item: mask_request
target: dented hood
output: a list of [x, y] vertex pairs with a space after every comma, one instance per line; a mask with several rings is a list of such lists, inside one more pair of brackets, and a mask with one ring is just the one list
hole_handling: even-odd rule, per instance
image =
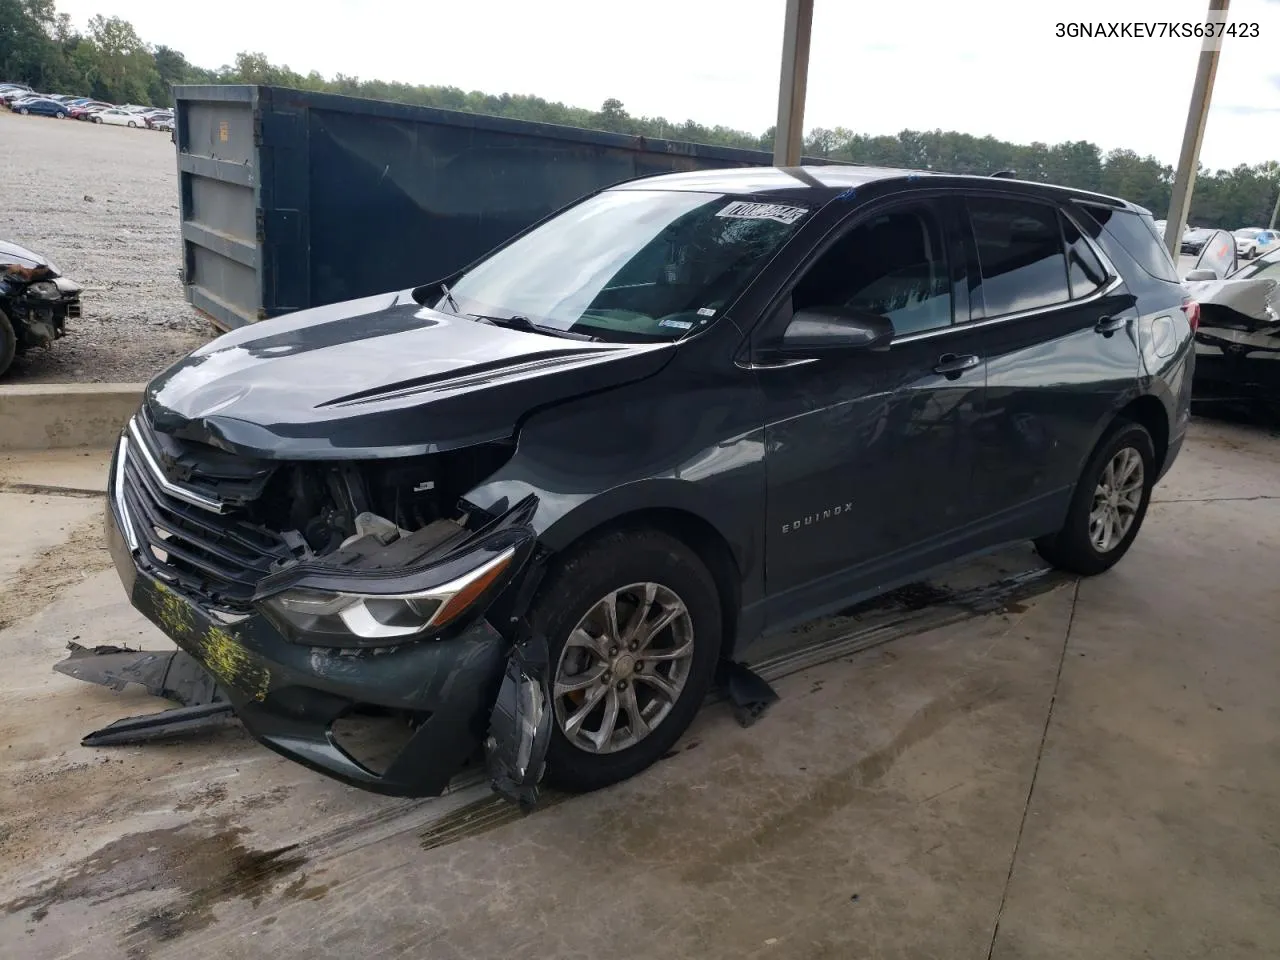
[[425, 308], [404, 291], [294, 313], [238, 329], [203, 346], [158, 376], [147, 388], [144, 405], [158, 429], [249, 456], [277, 459], [389, 458], [429, 453], [512, 436], [520, 419], [532, 409], [656, 374], [678, 348], [675, 344], [625, 344], [578, 341], [498, 327]]
[[0, 240], [0, 268], [12, 265], [28, 269], [39, 267], [47, 267], [55, 277], [62, 273], [50, 260], [16, 243]]
[[[1280, 281], [1270, 277], [1246, 278], [1229, 278], [1199, 282], [1190, 282], [1186, 284], [1193, 298], [1203, 306], [1210, 305], [1224, 308], [1255, 324], [1280, 324]], [[1204, 322], [1210, 325], [1210, 319], [1206, 318]]]

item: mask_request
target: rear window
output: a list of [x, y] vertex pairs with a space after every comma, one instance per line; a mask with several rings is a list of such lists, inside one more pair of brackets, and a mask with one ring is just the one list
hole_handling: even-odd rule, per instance
[[1165, 248], [1152, 219], [1149, 215], [1089, 204], [1088, 211], [1136, 262], [1145, 272], [1159, 279], [1172, 282], [1181, 282], [1176, 269]]

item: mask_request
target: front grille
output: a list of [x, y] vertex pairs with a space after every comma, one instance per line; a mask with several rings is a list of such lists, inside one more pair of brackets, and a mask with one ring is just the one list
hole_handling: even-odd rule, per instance
[[203, 600], [209, 606], [236, 611], [246, 611], [258, 583], [276, 563], [293, 555], [281, 536], [236, 515], [236, 511], [205, 492], [193, 490], [164, 476], [160, 465], [142, 444], [147, 427], [136, 417], [120, 446], [115, 495], [122, 522], [128, 526], [136, 553], [153, 573]]

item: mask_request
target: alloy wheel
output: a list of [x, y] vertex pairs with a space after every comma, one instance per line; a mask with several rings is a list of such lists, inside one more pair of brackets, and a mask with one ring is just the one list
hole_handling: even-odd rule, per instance
[[1114, 549], [1124, 540], [1133, 524], [1140, 508], [1144, 491], [1145, 469], [1141, 454], [1132, 447], [1124, 447], [1114, 455], [1103, 470], [1095, 489], [1093, 504], [1089, 517], [1089, 538], [1094, 548], [1100, 553], [1107, 553]]
[[553, 683], [554, 712], [560, 729], [572, 745], [591, 754], [607, 754], [624, 750], [643, 740], [669, 715], [687, 683], [693, 665], [694, 645], [693, 623], [685, 603], [673, 590], [650, 581], [621, 587], [594, 603], [570, 633], [558, 662]]

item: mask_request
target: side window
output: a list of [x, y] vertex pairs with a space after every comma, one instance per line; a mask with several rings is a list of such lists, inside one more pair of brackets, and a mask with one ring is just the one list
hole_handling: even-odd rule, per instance
[[970, 197], [967, 202], [981, 269], [981, 286], [986, 316], [990, 317], [1063, 303], [1070, 299], [1067, 264], [1056, 209], [1048, 204], [1004, 198]]
[[897, 336], [949, 326], [952, 321], [952, 298], [944, 235], [940, 222], [932, 211], [922, 206], [885, 211], [854, 227], [810, 267], [792, 293], [792, 309], [839, 306], [872, 312], [890, 318]]
[[1079, 299], [1095, 292], [1107, 282], [1106, 270], [1073, 221], [1068, 217], [1060, 214], [1064, 239], [1066, 243], [1070, 291], [1072, 299]]
[[1086, 208], [1088, 212], [1119, 244], [1129, 256], [1133, 258], [1146, 273], [1161, 280], [1180, 282], [1175, 266], [1164, 245], [1160, 232], [1149, 215], [1089, 203]]

